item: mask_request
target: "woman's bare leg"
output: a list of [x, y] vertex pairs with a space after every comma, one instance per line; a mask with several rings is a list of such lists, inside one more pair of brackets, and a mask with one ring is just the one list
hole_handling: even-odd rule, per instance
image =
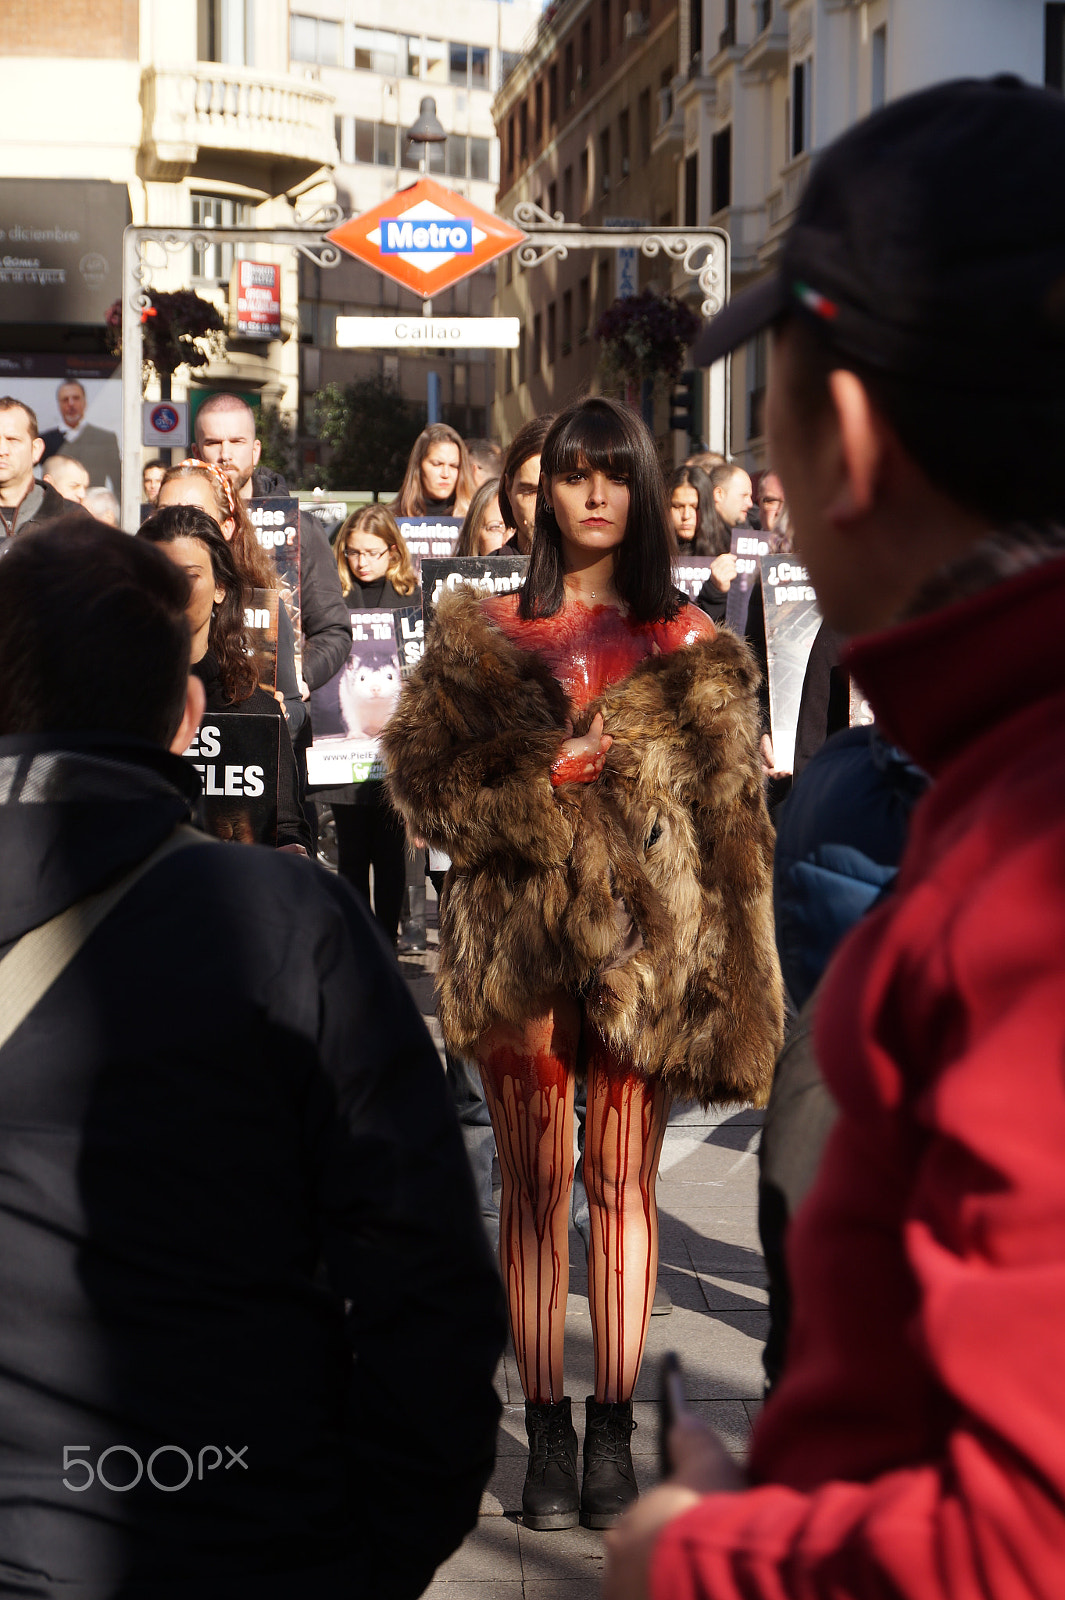
[[550, 998], [541, 1014], [520, 1027], [498, 1023], [485, 1034], [475, 1051], [492, 1120], [501, 1170], [500, 1253], [518, 1369], [526, 1398], [543, 1404], [563, 1399], [563, 1348], [569, 1265], [568, 1240], [569, 1204], [574, 1172], [573, 1143], [574, 1068], [580, 1028], [579, 1010], [573, 999], [561, 994]]
[[655, 1185], [671, 1096], [652, 1080], [623, 1073], [599, 1039], [592, 1035], [588, 1056], [588, 1099], [583, 1172], [590, 1205], [589, 1296], [595, 1363], [595, 1397], [597, 1401], [628, 1401], [632, 1396], [640, 1367], [657, 1277], [658, 1261], [658, 1220]]

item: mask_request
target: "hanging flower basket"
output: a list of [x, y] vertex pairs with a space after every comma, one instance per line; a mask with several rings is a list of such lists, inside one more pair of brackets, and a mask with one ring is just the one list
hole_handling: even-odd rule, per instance
[[687, 351], [701, 327], [700, 319], [689, 307], [673, 296], [659, 295], [649, 288], [634, 296], [615, 300], [599, 320], [595, 335], [602, 345], [604, 375], [612, 382], [672, 381], [682, 369]]
[[[168, 385], [173, 374], [181, 365], [198, 370], [225, 353], [225, 320], [214, 305], [191, 290], [164, 292], [149, 290], [150, 305], [141, 312], [145, 380], [154, 372]], [[106, 321], [109, 332], [109, 344], [113, 354], [120, 354], [121, 348], [122, 304], [117, 300], [107, 313]]]

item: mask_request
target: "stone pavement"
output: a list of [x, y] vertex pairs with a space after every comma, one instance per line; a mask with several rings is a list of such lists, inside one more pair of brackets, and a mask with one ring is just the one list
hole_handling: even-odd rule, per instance
[[[677, 1351], [692, 1408], [719, 1432], [736, 1456], [743, 1456], [762, 1391], [761, 1350], [766, 1320], [765, 1278], [756, 1222], [756, 1153], [762, 1114], [749, 1108], [705, 1113], [697, 1106], [675, 1107], [666, 1136], [658, 1189], [661, 1240], [659, 1280], [674, 1301], [671, 1315], [652, 1317], [643, 1367], [635, 1395], [633, 1453], [642, 1490], [658, 1481], [656, 1395], [659, 1360], [666, 1350]], [[523, 1397], [512, 1352], [509, 1347], [496, 1378], [503, 1407], [495, 1471], [484, 1497], [478, 1525], [425, 1591], [429, 1600], [592, 1600], [600, 1594], [602, 1534], [579, 1528], [563, 1532], [534, 1532], [521, 1526], [520, 1505], [526, 1458]], [[592, 1354], [583, 1244], [571, 1227], [571, 1273], [566, 1325], [566, 1382], [579, 1438], [583, 1437], [584, 1397], [592, 1392]], [[436, 1040], [440, 1040], [433, 1013], [432, 976], [435, 965], [435, 905], [429, 903], [430, 949], [425, 957], [401, 956], [401, 967]]]

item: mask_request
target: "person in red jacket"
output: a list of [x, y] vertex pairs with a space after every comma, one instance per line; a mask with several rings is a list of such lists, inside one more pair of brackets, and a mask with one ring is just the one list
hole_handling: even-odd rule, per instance
[[774, 329], [767, 413], [771, 450], [826, 622], [852, 638], [847, 660], [885, 732], [934, 778], [916, 811], [894, 894], [845, 939], [825, 977], [814, 1029], [816, 1053], [839, 1112], [811, 1193], [795, 1218], [787, 1252], [796, 1308], [785, 1369], [756, 1426], [745, 1472], [690, 1418], [669, 1430], [673, 1476], [641, 1500], [607, 1538], [606, 1600], [1050, 1600], [1065, 1593], [1065, 1076], [1065, 692], [1065, 452], [1065, 221], [1048, 201], [1065, 160], [1065, 99], [1005, 77], [940, 85], [891, 104], [823, 152], [783, 250], [780, 273], [726, 310], [703, 334], [695, 357], [708, 363], [767, 325]]

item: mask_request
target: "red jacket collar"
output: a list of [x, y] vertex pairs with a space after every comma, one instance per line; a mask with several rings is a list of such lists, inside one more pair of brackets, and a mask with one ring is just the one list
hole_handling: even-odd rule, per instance
[[1056, 557], [955, 604], [855, 641], [844, 654], [844, 664], [852, 671], [869, 700], [881, 731], [930, 773], [939, 771], [974, 739], [1023, 707], [1065, 687], [1065, 557]]

